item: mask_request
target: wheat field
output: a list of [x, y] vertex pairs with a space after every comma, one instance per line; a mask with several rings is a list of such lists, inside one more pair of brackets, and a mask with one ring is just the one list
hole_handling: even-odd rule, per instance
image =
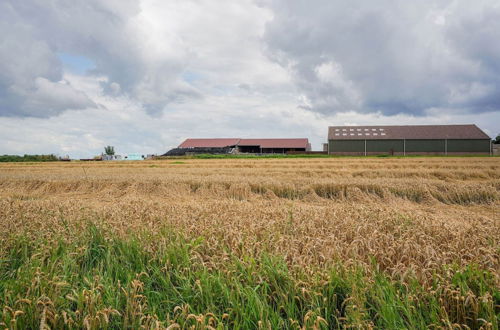
[[171, 328], [266, 328], [360, 328], [401, 329], [405, 328], [498, 329], [500, 318], [500, 158], [479, 157], [449, 158], [419, 158], [188, 159], [134, 162], [0, 163], [0, 328], [78, 328], [89, 329], [140, 328], [154, 329]]

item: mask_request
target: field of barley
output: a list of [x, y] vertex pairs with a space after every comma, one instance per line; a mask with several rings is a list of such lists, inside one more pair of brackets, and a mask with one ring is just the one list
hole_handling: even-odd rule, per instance
[[135, 162], [0, 163], [0, 328], [16, 329], [81, 328], [85, 329], [154, 328], [324, 329], [353, 328], [401, 329], [405, 328], [498, 329], [500, 318], [500, 158], [452, 158], [187, 159]]

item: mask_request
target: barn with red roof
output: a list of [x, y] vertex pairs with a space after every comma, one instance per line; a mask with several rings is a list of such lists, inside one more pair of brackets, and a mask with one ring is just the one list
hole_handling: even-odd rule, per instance
[[199, 149], [209, 150], [210, 149], [230, 148], [232, 152], [241, 153], [281, 153], [285, 154], [289, 152], [304, 152], [312, 150], [308, 138], [253, 138], [249, 139], [239, 138], [190, 138], [187, 139], [179, 145], [178, 149], [192, 149], [193, 152]]

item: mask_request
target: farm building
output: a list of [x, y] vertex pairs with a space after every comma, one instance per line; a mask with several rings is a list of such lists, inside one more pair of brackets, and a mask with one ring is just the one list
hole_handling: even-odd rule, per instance
[[145, 156], [138, 153], [128, 153], [130, 154], [126, 154], [123, 159], [126, 160], [144, 160]]
[[491, 142], [490, 137], [475, 125], [413, 125], [411, 126], [333, 126], [328, 129], [328, 153], [340, 155], [367, 155], [384, 154], [405, 155], [430, 154], [443, 155], [476, 154], [491, 154]]
[[272, 139], [251, 139], [229, 138], [216, 138], [214, 139], [187, 139], [175, 149], [171, 150], [172, 153], [184, 153], [188, 152], [203, 153], [281, 153], [306, 151], [310, 151], [311, 146], [307, 138], [294, 138], [290, 139], [286, 138]]

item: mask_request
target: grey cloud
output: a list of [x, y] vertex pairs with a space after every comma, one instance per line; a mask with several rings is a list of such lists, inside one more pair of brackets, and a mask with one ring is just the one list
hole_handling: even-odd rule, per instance
[[150, 35], [144, 25], [149, 24], [141, 16], [139, 0], [115, 1], [32, 0], [24, 1], [8, 0], [0, 4], [1, 30], [10, 32], [0, 37], [0, 93], [2, 97], [0, 115], [7, 116], [31, 116], [44, 117], [56, 115], [67, 109], [81, 109], [94, 104], [89, 98], [85, 99], [85, 92], [75, 90], [73, 86], [58, 83], [63, 79], [62, 65], [56, 54], [60, 52], [84, 56], [93, 61], [95, 67], [90, 74], [108, 79], [102, 82], [103, 92], [113, 96], [122, 93], [143, 104], [144, 108], [152, 114], [159, 114], [169, 102], [181, 102], [186, 99], [202, 97], [201, 93], [191, 86], [183, 82], [179, 77], [187, 63], [189, 56], [181, 40], [175, 36], [170, 36], [160, 40], [146, 40]]
[[269, 57], [293, 73], [296, 84], [305, 96], [301, 107], [325, 114], [349, 111], [369, 113], [379, 111], [386, 115], [401, 113], [424, 115], [428, 109], [445, 108], [468, 112], [498, 111], [500, 107], [500, 47], [497, 42], [500, 38], [500, 10], [493, 1], [483, 0], [472, 5], [465, 0], [451, 2], [447, 1], [394, 2], [389, 0], [380, 2], [352, 1], [315, 1], [313, 6], [308, 0], [290, 1], [272, 1], [263, 1], [262, 5], [272, 9], [275, 18], [267, 25], [264, 39]]
[[95, 105], [85, 93], [77, 90], [70, 84], [63, 80], [62, 66], [52, 46], [45, 40], [37, 38], [38, 30], [34, 26], [25, 23], [20, 15], [11, 4], [5, 2], [0, 5], [0, 30], [9, 33], [2, 33], [0, 40], [0, 116], [18, 116], [51, 117], [69, 109], [81, 109]]
[[500, 7], [483, 5], [469, 13], [470, 4], [462, 3], [461, 11], [463, 15], [450, 18], [449, 27], [446, 31], [447, 38], [459, 55], [468, 61], [476, 71], [466, 79], [462, 79], [461, 84], [457, 86], [450, 104], [457, 103], [456, 99], [468, 109], [475, 112], [500, 110], [500, 45], [498, 41], [500, 37]]
[[470, 14], [466, 14], [471, 3], [464, 3], [461, 8], [464, 12], [464, 16], [454, 17], [450, 18], [449, 28], [446, 32], [447, 36], [452, 43], [455, 49], [463, 56], [476, 61], [482, 65], [485, 70], [484, 74], [488, 76], [494, 77], [494, 73], [500, 71], [500, 43], [495, 42], [500, 35], [500, 8], [497, 2], [495, 6], [480, 6], [481, 9], [477, 10]]
[[237, 85], [237, 87], [248, 92], [251, 91], [252, 87], [248, 84], [244, 83], [241, 83]]
[[67, 81], [53, 82], [44, 78], [38, 77], [34, 79], [32, 86], [28, 90], [23, 86], [10, 86], [0, 102], [0, 115], [9, 116], [19, 116], [48, 117], [57, 115], [66, 110], [73, 109], [83, 109], [97, 106], [85, 93], [74, 89]]

